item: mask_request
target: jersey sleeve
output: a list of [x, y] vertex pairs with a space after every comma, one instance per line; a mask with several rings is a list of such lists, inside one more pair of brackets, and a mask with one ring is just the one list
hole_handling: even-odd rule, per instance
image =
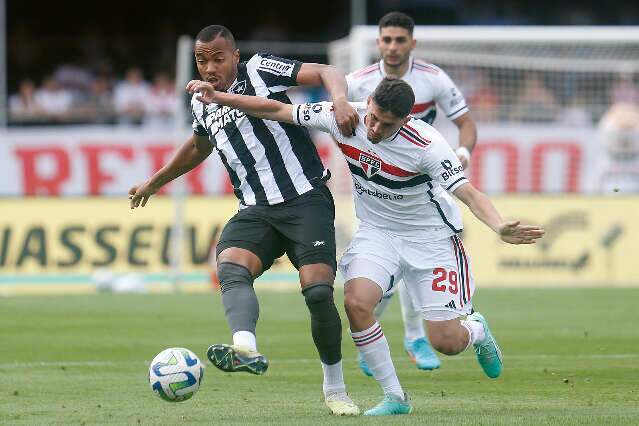
[[208, 133], [203, 124], [197, 117], [194, 111], [194, 107], [192, 102], [191, 105], [191, 113], [193, 118], [192, 127], [194, 133], [199, 136], [208, 137]]
[[284, 91], [290, 87], [297, 85], [297, 75], [302, 66], [302, 62], [278, 57], [268, 54], [256, 54], [247, 62], [247, 68], [249, 72], [256, 72], [263, 81], [268, 89], [274, 93]]
[[345, 76], [346, 79], [348, 91], [348, 100], [352, 102], [355, 102], [360, 101], [357, 97], [357, 85], [354, 78], [352, 73]]
[[450, 146], [443, 138], [439, 138], [432, 141], [428, 148], [424, 151], [422, 159], [422, 171], [428, 174], [433, 180], [433, 182], [438, 184], [446, 190], [452, 192], [469, 180], [464, 175], [463, 167], [459, 159]]
[[332, 135], [339, 135], [339, 130], [336, 123], [333, 111], [333, 104], [330, 102], [322, 102], [318, 103], [295, 104], [292, 113], [294, 122], [299, 125], [310, 128], [312, 128], [326, 132]]
[[437, 84], [435, 100], [438, 106], [445, 113], [447, 118], [453, 120], [459, 117], [469, 111], [466, 101], [462, 93], [456, 86], [452, 80], [444, 71], [440, 69], [437, 76]]

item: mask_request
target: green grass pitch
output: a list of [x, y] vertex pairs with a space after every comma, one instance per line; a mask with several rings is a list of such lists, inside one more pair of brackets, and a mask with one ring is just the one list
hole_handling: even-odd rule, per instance
[[[639, 424], [639, 332], [637, 308], [639, 289], [589, 289], [541, 290], [529, 289], [507, 290], [479, 289], [474, 305], [487, 317], [503, 351], [505, 360], [503, 376], [496, 380], [485, 378], [471, 351], [455, 357], [443, 357], [442, 369], [434, 372], [417, 371], [403, 352], [401, 322], [397, 299], [382, 321], [402, 384], [414, 401], [413, 415], [382, 419], [330, 417], [321, 399], [321, 371], [310, 336], [309, 321], [302, 295], [295, 293], [260, 292], [261, 318], [258, 327], [258, 345], [271, 362], [267, 375], [226, 374], [208, 366], [200, 392], [185, 403], [167, 403], [154, 396], [147, 383], [148, 362], [165, 347], [182, 346], [194, 350], [204, 361], [207, 345], [230, 341], [218, 294], [141, 295], [102, 295], [39, 297], [26, 296], [0, 299], [0, 424], [364, 424], [439, 424], [446, 425], [583, 424], [602, 425]], [[363, 410], [371, 407], [382, 398], [375, 380], [363, 376], [356, 366], [354, 346], [347, 333], [346, 318], [340, 306], [344, 328], [344, 368], [350, 394]], [[337, 303], [342, 304], [341, 290], [337, 290]]]

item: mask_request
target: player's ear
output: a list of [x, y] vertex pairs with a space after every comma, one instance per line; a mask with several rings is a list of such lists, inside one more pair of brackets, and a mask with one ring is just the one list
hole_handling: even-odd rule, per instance
[[418, 41], [414, 38], [412, 38], [411, 46], [411, 50], [413, 50], [416, 46], [416, 41]]
[[239, 63], [240, 59], [240, 51], [239, 49], [235, 49], [233, 53], [233, 59], [235, 64], [237, 65]]
[[368, 96], [367, 99], [366, 103], [368, 107], [370, 104], [371, 100], [371, 96]]

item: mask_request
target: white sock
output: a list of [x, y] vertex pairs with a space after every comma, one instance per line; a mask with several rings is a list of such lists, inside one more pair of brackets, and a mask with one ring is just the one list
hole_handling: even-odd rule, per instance
[[469, 320], [461, 320], [460, 323], [462, 326], [466, 328], [469, 334], [469, 342], [466, 348], [470, 347], [470, 346], [482, 341], [485, 339], [485, 334], [483, 324], [477, 321]]
[[403, 320], [406, 340], [411, 341], [422, 338], [426, 338], [424, 329], [422, 316], [420, 311], [416, 310], [414, 304], [406, 287], [406, 285], [403, 281], [398, 284], [398, 290], [400, 298], [401, 311]]
[[375, 317], [378, 321], [380, 319], [387, 308], [391, 300], [393, 295], [391, 293], [391, 295], [383, 297], [380, 301], [376, 306], [374, 312]]
[[321, 362], [324, 377], [323, 384], [323, 390], [325, 397], [331, 394], [341, 394], [346, 392], [346, 389], [343, 376], [342, 361], [338, 361], [340, 362], [330, 365]]
[[404, 398], [404, 392], [399, 382], [392, 360], [388, 343], [378, 322], [374, 322], [376, 323], [368, 329], [358, 332], [351, 332], [351, 335], [360, 353], [365, 360], [374, 377], [378, 382], [382, 388], [385, 394], [390, 394], [395, 395], [402, 399]]
[[249, 331], [242, 330], [234, 333], [233, 336], [233, 345], [245, 346], [250, 348], [252, 351], [257, 351], [256, 344], [256, 336]]

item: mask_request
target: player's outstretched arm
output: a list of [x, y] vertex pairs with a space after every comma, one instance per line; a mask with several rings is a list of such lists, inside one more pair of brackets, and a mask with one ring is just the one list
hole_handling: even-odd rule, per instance
[[145, 182], [134, 186], [129, 190], [130, 208], [144, 207], [152, 195], [159, 191], [162, 186], [169, 182], [193, 169], [208, 157], [212, 151], [212, 146], [206, 138], [193, 134], [178, 150], [172, 159], [149, 179]]
[[293, 106], [278, 101], [256, 96], [250, 96], [233, 94], [224, 92], [216, 91], [210, 83], [198, 80], [192, 80], [187, 84], [186, 89], [190, 94], [199, 92], [197, 99], [206, 104], [214, 103], [238, 109], [251, 116], [259, 118], [281, 122], [294, 123], [292, 116]]
[[511, 244], [533, 244], [544, 235], [544, 230], [540, 227], [533, 225], [523, 225], [518, 221], [504, 221], [488, 197], [469, 183], [465, 183], [456, 189], [453, 194], [468, 206], [474, 215], [488, 226], [499, 235], [502, 240]]

